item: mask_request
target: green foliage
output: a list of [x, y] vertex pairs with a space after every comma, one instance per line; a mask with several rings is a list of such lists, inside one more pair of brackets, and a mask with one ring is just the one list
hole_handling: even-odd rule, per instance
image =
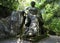
[[53, 2], [55, 3], [48, 4], [47, 3], [45, 7], [44, 10], [45, 8], [45, 13], [42, 14], [46, 15], [42, 17], [46, 17], [44, 19], [46, 27], [48, 24], [49, 29], [57, 33], [60, 33], [60, 20], [55, 16], [59, 15], [58, 16], [60, 15], [59, 11], [60, 12], [59, 8], [60, 10], [59, 6], [60, 8], [59, 4], [56, 3], [58, 2]]
[[7, 7], [10, 9], [12, 9], [16, 10], [17, 9], [19, 4], [18, 0], [0, 0], [0, 5]]
[[49, 23], [49, 28], [55, 32], [60, 32], [60, 22], [59, 18], [54, 18], [51, 23], [50, 25]]
[[42, 1], [38, 3], [37, 1], [36, 8], [37, 6], [40, 10], [41, 12], [42, 10], [42, 16], [45, 23], [44, 26], [50, 30], [51, 30], [57, 33], [60, 33], [60, 19], [59, 21], [60, 15], [60, 1], [58, 0], [59, 1], [55, 0], [39, 0]]

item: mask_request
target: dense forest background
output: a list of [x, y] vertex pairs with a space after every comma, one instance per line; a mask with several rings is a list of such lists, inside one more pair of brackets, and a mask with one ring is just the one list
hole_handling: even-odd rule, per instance
[[[36, 6], [39, 10], [39, 12], [41, 12], [42, 17], [44, 22], [44, 27], [48, 29], [48, 32], [50, 30], [54, 32], [58, 35], [60, 35], [60, 0], [33, 0], [34, 1], [36, 2]], [[0, 0], [0, 10], [2, 11], [3, 13], [5, 11], [4, 10], [1, 10], [2, 8], [8, 8], [6, 9], [5, 10], [6, 13], [7, 12], [8, 14], [4, 13], [6, 14], [4, 15], [8, 15], [10, 14], [8, 12], [10, 12], [14, 10], [23, 10], [27, 7], [30, 6], [30, 3], [32, 0]], [[1, 12], [0, 14], [1, 16]], [[39, 15], [40, 15], [41, 14], [39, 14]]]

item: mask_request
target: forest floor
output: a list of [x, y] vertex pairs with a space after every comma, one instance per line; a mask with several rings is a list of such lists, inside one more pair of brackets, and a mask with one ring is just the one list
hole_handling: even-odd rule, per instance
[[[50, 35], [49, 37], [45, 38], [38, 42], [35, 43], [60, 43], [60, 36], [54, 36]], [[11, 39], [1, 40], [0, 43], [19, 43], [23, 42], [21, 43], [30, 43], [32, 42], [26, 41], [22, 41], [20, 42], [20, 39], [18, 37], [17, 39], [15, 38], [13, 39]]]

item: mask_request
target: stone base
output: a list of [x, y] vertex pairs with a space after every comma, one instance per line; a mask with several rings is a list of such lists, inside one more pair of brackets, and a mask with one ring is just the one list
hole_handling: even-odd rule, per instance
[[38, 35], [40, 36], [28, 37], [26, 36], [21, 39], [28, 41], [35, 42], [41, 41], [40, 40], [45, 38], [49, 36], [47, 35]]

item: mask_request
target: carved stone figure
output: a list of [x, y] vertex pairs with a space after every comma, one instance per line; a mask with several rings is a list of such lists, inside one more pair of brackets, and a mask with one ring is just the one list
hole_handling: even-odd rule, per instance
[[38, 15], [38, 10], [35, 6], [35, 2], [33, 0], [31, 3], [31, 7], [26, 8], [27, 13], [26, 11], [27, 16], [26, 14], [25, 26], [26, 28], [25, 27], [26, 32], [24, 33], [28, 36], [31, 35], [32, 36], [37, 34], [39, 29], [39, 23], [37, 13]]
[[12, 16], [5, 17], [7, 18], [2, 18], [0, 21], [0, 38], [13, 36], [18, 36], [16, 35], [20, 34], [21, 29], [24, 17], [24, 12], [22, 11], [13, 11], [11, 15]]

